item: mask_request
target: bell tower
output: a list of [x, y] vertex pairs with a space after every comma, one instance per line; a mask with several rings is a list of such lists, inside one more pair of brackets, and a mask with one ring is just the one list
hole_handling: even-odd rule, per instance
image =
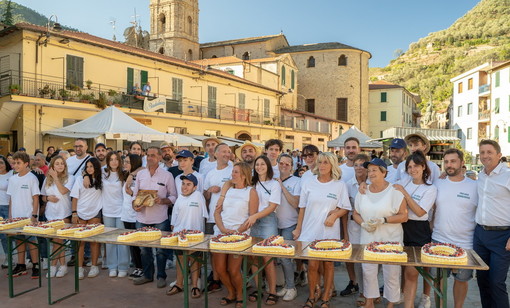
[[198, 0], [150, 0], [150, 36], [149, 47], [151, 51], [178, 58], [183, 60], [190, 61], [199, 59], [198, 22], [199, 11]]

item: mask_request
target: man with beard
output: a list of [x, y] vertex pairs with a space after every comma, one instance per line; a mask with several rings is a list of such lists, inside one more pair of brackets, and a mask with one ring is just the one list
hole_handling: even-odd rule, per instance
[[99, 143], [95, 145], [95, 149], [94, 154], [95, 156], [99, 161], [101, 165], [101, 167], [105, 167], [106, 165], [106, 161], [107, 149], [104, 143]]
[[68, 168], [68, 173], [74, 176], [81, 175], [81, 171], [85, 168], [86, 162], [91, 156], [87, 154], [88, 146], [86, 140], [81, 138], [75, 139], [74, 148], [75, 155], [73, 155], [69, 158], [66, 161]]
[[219, 139], [215, 137], [209, 137], [202, 140], [203, 147], [208, 154], [208, 157], [203, 159], [200, 163], [199, 168], [199, 173], [203, 175], [205, 177], [208, 173], [210, 171], [216, 168], [217, 160], [216, 162], [215, 154], [214, 156], [216, 146], [220, 143]]
[[347, 159], [346, 163], [339, 166], [342, 172], [341, 177], [341, 181], [346, 183], [350, 181], [354, 177], [355, 173], [354, 168], [354, 160], [356, 156], [360, 153], [360, 143], [358, 139], [354, 137], [350, 137], [345, 140], [344, 145], [344, 153]]
[[235, 152], [237, 157], [241, 159], [244, 162], [248, 163], [252, 168], [253, 170], [253, 165], [255, 158], [261, 155], [261, 149], [249, 141], [245, 141], [244, 144], [239, 147]]
[[[457, 149], [448, 149], [444, 155], [444, 166], [447, 177], [443, 179], [439, 179], [436, 184], [437, 190], [436, 204], [432, 237], [433, 242], [451, 243], [466, 249], [473, 249], [473, 236], [476, 224], [475, 221], [475, 216], [478, 200], [477, 183], [463, 175], [462, 168], [464, 164], [463, 153]], [[455, 279], [453, 288], [454, 302], [454, 306], [458, 308], [462, 307], [468, 291], [468, 282], [472, 278], [473, 270], [467, 269], [460, 269], [452, 273]]]
[[160, 166], [165, 169], [167, 169], [173, 167], [178, 166], [178, 162], [174, 159], [174, 149], [169, 143], [165, 142], [164, 142], [160, 145], [160, 148], [162, 152], [162, 161], [160, 162]]
[[407, 144], [403, 139], [399, 138], [394, 138], [391, 143], [389, 151], [390, 151], [390, 159], [393, 164], [388, 166], [388, 173], [386, 179], [389, 183], [394, 184], [397, 182], [398, 174], [398, 168], [399, 164], [405, 160], [407, 152], [406, 153]]

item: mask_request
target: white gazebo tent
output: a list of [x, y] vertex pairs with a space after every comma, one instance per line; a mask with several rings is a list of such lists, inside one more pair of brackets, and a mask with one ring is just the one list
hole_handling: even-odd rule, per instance
[[382, 142], [369, 141], [373, 138], [371, 138], [365, 134], [355, 126], [352, 126], [344, 133], [335, 139], [327, 142], [328, 148], [339, 148], [344, 147], [344, 143], [347, 138], [353, 137], [357, 138], [360, 142], [360, 148], [382, 148]]

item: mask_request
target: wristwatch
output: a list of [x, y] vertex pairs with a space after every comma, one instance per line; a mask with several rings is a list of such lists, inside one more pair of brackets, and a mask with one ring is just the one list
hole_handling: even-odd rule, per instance
[[32, 214], [33, 219], [34, 218], [38, 218], [38, 215], [36, 214]]

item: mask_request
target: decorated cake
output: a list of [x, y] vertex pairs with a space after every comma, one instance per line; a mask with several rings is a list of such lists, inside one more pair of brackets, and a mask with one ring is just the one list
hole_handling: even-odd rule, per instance
[[38, 223], [34, 223], [24, 226], [23, 230], [24, 232], [40, 234], [54, 234], [55, 230], [52, 226], [48, 225], [43, 222], [36, 222]]
[[455, 264], [467, 264], [468, 260], [466, 251], [462, 248], [450, 243], [428, 243], [421, 248], [421, 261], [425, 263]]
[[251, 245], [252, 241], [251, 237], [245, 233], [241, 233], [235, 232], [237, 233], [225, 234], [220, 234], [210, 239], [210, 249], [223, 250], [242, 250], [247, 248]]
[[117, 241], [122, 242], [148, 241], [154, 241], [160, 239], [162, 235], [161, 230], [151, 227], [143, 227], [132, 231], [130, 231], [120, 234], [117, 238]]
[[294, 246], [290, 245], [284, 243], [284, 238], [281, 236], [272, 236], [256, 244], [252, 248], [252, 252], [256, 253], [279, 254], [294, 255], [295, 250]]
[[407, 254], [403, 250], [403, 246], [398, 242], [372, 242], [367, 244], [364, 250], [364, 259], [367, 260], [383, 261], [398, 262], [407, 262]]
[[58, 229], [59, 229], [65, 226], [65, 224], [64, 220], [48, 220], [50, 221], [41, 222], [45, 225], [47, 225], [53, 228]]
[[3, 230], [15, 228], [22, 227], [31, 223], [31, 219], [29, 218], [24, 217], [21, 217], [17, 218], [7, 219], [0, 221], [0, 230]]
[[173, 245], [186, 246], [190, 244], [190, 243], [194, 243], [199, 242], [204, 240], [204, 232], [197, 230], [183, 230], [181, 231], [172, 233], [161, 238], [161, 245]]
[[104, 230], [104, 225], [102, 224], [89, 224], [79, 230], [75, 231], [73, 235], [74, 237], [81, 238], [88, 237], [102, 233]]
[[308, 248], [308, 252], [309, 256], [320, 257], [342, 258], [346, 259], [350, 257], [352, 253], [352, 246], [350, 242], [345, 240], [327, 239], [313, 241]]
[[56, 231], [56, 234], [60, 236], [70, 236], [74, 235], [75, 232], [81, 230], [87, 226], [86, 224], [76, 224], [70, 226], [64, 227]]

